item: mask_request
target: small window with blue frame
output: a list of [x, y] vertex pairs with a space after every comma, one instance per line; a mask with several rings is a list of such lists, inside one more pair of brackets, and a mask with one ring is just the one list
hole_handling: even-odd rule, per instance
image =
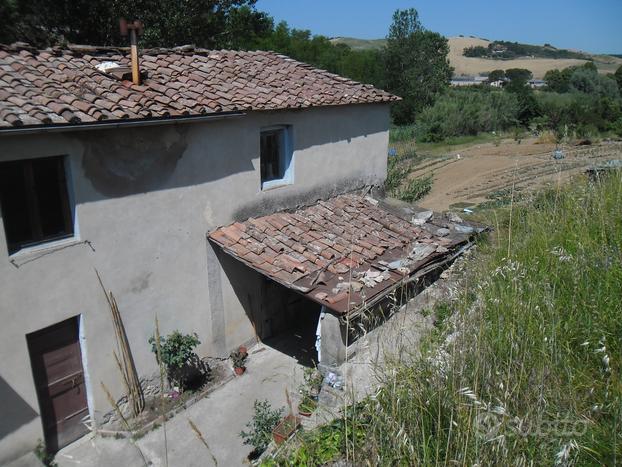
[[262, 130], [260, 134], [260, 158], [261, 188], [265, 189], [292, 183], [292, 153], [290, 131], [290, 127], [286, 126], [279, 126]]

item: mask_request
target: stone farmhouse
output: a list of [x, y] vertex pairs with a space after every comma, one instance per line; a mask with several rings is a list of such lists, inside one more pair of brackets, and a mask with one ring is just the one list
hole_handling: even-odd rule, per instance
[[428, 221], [426, 213], [411, 221], [369, 194], [386, 179], [390, 103], [398, 97], [271, 52], [209, 51], [190, 48], [142, 51], [138, 81], [125, 50], [83, 47], [39, 51], [20, 44], [0, 47], [0, 315], [4, 324], [0, 330], [0, 398], [0, 463], [32, 450], [40, 438], [54, 451], [85, 434], [87, 425], [98, 426], [112, 410], [100, 381], [120, 399], [125, 392], [113, 355], [115, 337], [107, 302], [94, 270], [117, 298], [137, 371], [145, 382], [158, 371], [149, 343], [157, 314], [161, 332], [196, 332], [200, 338], [199, 355], [227, 356], [232, 349], [259, 339], [300, 357], [326, 365], [339, 364], [347, 350], [342, 317], [380, 303], [391, 292], [427, 267], [449, 259], [468, 243], [473, 227]]

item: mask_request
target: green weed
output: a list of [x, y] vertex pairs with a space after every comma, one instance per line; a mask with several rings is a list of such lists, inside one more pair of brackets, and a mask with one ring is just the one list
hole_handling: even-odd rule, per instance
[[424, 197], [428, 193], [430, 192], [432, 185], [432, 176], [428, 176], [424, 177], [414, 178], [409, 180], [405, 187], [397, 192], [397, 197], [403, 201], [414, 202]]
[[430, 176], [415, 178], [408, 180], [408, 176], [414, 168], [422, 159], [418, 157], [413, 147], [411, 150], [401, 151], [397, 155], [389, 157], [387, 164], [387, 177], [385, 181], [385, 190], [389, 195], [407, 202], [413, 202], [418, 200], [424, 196], [431, 190], [432, 182], [432, 177]]
[[44, 443], [40, 440], [38, 440], [38, 443], [34, 450], [35, 455], [41, 462], [44, 466], [49, 467], [57, 467], [58, 465], [55, 460], [54, 454], [49, 453]]
[[290, 457], [277, 461], [282, 465], [312, 465], [343, 459], [354, 465], [615, 465], [622, 457], [622, 269], [622, 176], [619, 172], [594, 185], [586, 180], [569, 187], [545, 192], [527, 205], [513, 205], [482, 213], [497, 230], [493, 238], [481, 244], [477, 260], [472, 262], [459, 299], [434, 311], [441, 325], [428, 336], [420, 356], [414, 354], [384, 369], [383, 384], [373, 396], [354, 406], [333, 424], [306, 435]]

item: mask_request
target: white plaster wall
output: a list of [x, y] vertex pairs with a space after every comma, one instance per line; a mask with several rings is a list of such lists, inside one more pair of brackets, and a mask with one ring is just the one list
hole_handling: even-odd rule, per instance
[[[274, 112], [254, 112], [235, 119], [152, 128], [104, 130], [19, 136], [0, 136], [0, 161], [67, 154], [71, 173], [69, 183], [74, 199], [80, 238], [61, 249], [8, 256], [4, 231], [0, 228], [0, 357], [0, 377], [11, 393], [38, 414], [39, 409], [32, 376], [25, 335], [78, 314], [83, 314], [94, 412], [97, 418], [111, 409], [99, 385], [103, 381], [117, 397], [122, 395], [122, 384], [112, 356], [114, 334], [106, 302], [93, 270], [97, 267], [107, 287], [116, 295], [139, 373], [150, 374], [157, 369], [147, 341], [152, 334], [157, 314], [163, 335], [175, 330], [198, 333], [202, 342], [200, 355], [219, 355], [254, 336], [248, 317], [226, 274], [208, 278], [208, 258], [216, 259], [206, 241], [206, 232], [218, 226], [364, 186], [382, 183], [386, 174], [389, 116], [388, 105], [375, 104]], [[261, 192], [259, 169], [259, 134], [261, 127], [278, 124], [292, 125], [294, 152], [294, 181], [292, 185]], [[5, 413], [0, 413], [0, 425], [11, 431], [0, 440], [0, 463], [34, 447], [37, 438], [44, 438], [39, 418], [31, 414], [16, 422], [6, 422]], [[213, 290], [223, 291], [219, 301], [209, 295], [209, 280]], [[226, 335], [213, 336], [222, 330]]]

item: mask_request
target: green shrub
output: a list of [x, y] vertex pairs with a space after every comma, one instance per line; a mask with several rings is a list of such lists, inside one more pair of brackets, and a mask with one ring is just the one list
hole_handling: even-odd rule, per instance
[[621, 117], [616, 120], [616, 121], [612, 123], [610, 128], [617, 136], [622, 137], [622, 117]]
[[[182, 334], [177, 330], [165, 337], [160, 336], [160, 353], [161, 361], [157, 362], [165, 366], [170, 383], [179, 387], [183, 390], [188, 388], [194, 384], [200, 384], [203, 379], [207, 376], [209, 369], [200, 359], [194, 350], [200, 343], [196, 333], [188, 334]], [[151, 336], [148, 341], [151, 345], [151, 349], [158, 360], [158, 350], [155, 337]]]
[[[520, 126], [538, 131], [549, 130], [570, 135], [584, 135], [617, 130], [616, 121], [622, 117], [622, 101], [614, 79], [603, 76], [588, 68], [578, 67], [550, 75], [551, 89], [564, 89], [562, 93], [533, 91], [521, 82], [511, 83], [502, 90], [483, 87], [467, 89], [452, 89], [418, 115], [414, 131], [418, 142], [441, 142], [454, 137], [476, 135], [480, 133], [505, 131]], [[394, 138], [397, 143], [407, 137], [412, 127], [405, 127], [409, 130], [393, 129]]]
[[267, 400], [261, 401], [256, 400], [254, 403], [254, 414], [252, 420], [245, 425], [249, 431], [241, 431], [240, 436], [243, 440], [244, 444], [252, 446], [257, 453], [263, 452], [267, 447], [271, 440], [272, 432], [279, 422], [284, 411], [283, 408], [277, 409], [273, 409]]
[[385, 181], [385, 189], [388, 194], [393, 194], [400, 185], [409, 172], [409, 168], [403, 164], [401, 159], [395, 156], [388, 159], [387, 170], [387, 177]]
[[392, 143], [412, 140], [415, 136], [415, 129], [414, 125], [406, 125], [404, 126], [396, 126], [391, 128], [389, 132], [389, 139], [390, 143]]
[[385, 181], [385, 192], [392, 196], [399, 197], [400, 188], [402, 184], [415, 165], [420, 159], [414, 149], [414, 144], [407, 144], [402, 146], [399, 150], [396, 150], [394, 155], [388, 157], [387, 166], [387, 177]]
[[394, 197], [407, 202], [414, 202], [420, 199], [424, 196], [431, 190], [432, 182], [432, 175], [428, 176], [416, 178], [409, 180], [407, 178], [417, 160], [416, 153], [413, 153], [400, 156], [389, 157], [387, 168], [387, 177], [385, 181], [385, 190], [387, 194]]
[[476, 135], [481, 132], [499, 131], [508, 129], [515, 126], [518, 122], [519, 102], [516, 95], [498, 90], [452, 90], [437, 100], [434, 105], [424, 110], [418, 117], [415, 130], [418, 142], [438, 142], [453, 136], [470, 135]]
[[615, 99], [620, 97], [620, 95], [617, 84], [615, 80], [602, 75], [592, 70], [582, 68], [574, 71], [570, 77], [569, 84], [570, 90], [586, 94], [597, 97], [605, 97], [611, 99]]
[[[195, 354], [194, 350], [200, 343], [196, 333], [183, 335], [179, 331], [175, 331], [166, 337], [160, 337], [160, 353], [162, 362], [168, 367], [173, 367], [180, 368], [190, 362]], [[150, 337], [149, 342], [152, 346], [152, 352], [157, 353], [155, 337]]]
[[426, 194], [430, 192], [432, 185], [432, 175], [424, 177], [414, 178], [408, 181], [407, 185], [403, 189], [399, 190], [397, 197], [403, 201], [410, 202], [414, 202], [424, 197]]
[[546, 92], [537, 96], [542, 117], [546, 122], [550, 129], [560, 131], [565, 127], [574, 130], [577, 126], [592, 127], [600, 131], [609, 131], [616, 120], [622, 117], [622, 104], [620, 99], [597, 98], [583, 93], [561, 93]]

